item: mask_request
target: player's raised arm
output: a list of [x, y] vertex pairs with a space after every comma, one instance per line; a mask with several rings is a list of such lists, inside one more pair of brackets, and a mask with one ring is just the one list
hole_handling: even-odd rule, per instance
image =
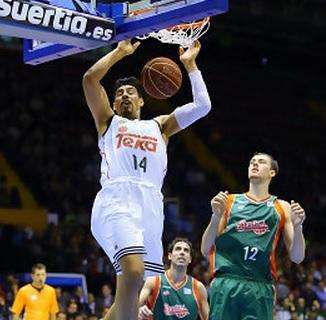
[[205, 231], [202, 237], [201, 246], [201, 252], [204, 256], [208, 256], [210, 250], [215, 243], [216, 238], [219, 234], [219, 226], [221, 222], [223, 223], [225, 219], [224, 214], [227, 206], [228, 196], [228, 192], [227, 191], [223, 192], [219, 192], [211, 201], [212, 212], [213, 212], [210, 222]]
[[119, 42], [119, 43], [116, 49], [115, 49], [102, 58], [91, 67], [83, 76], [83, 88], [87, 103], [93, 116], [98, 133], [103, 134], [106, 129], [108, 120], [114, 115], [114, 113], [111, 107], [106, 91], [100, 82], [102, 79], [113, 65], [126, 56], [132, 54], [138, 47], [140, 43], [138, 42], [132, 44], [130, 40], [126, 40]]
[[168, 137], [176, 133], [189, 126], [196, 121], [208, 114], [211, 109], [211, 101], [204, 81], [201, 72], [197, 69], [196, 58], [200, 51], [201, 46], [198, 40], [187, 50], [180, 48], [180, 59], [189, 75], [192, 89], [193, 102], [189, 103], [177, 108], [174, 112], [167, 116], [158, 117], [157, 119], [160, 123], [162, 128], [162, 132]]
[[284, 241], [291, 260], [293, 262], [299, 264], [304, 260], [305, 254], [305, 241], [302, 229], [302, 225], [305, 218], [305, 210], [297, 203], [291, 200], [291, 204], [285, 201], [280, 201], [285, 213], [284, 237]]

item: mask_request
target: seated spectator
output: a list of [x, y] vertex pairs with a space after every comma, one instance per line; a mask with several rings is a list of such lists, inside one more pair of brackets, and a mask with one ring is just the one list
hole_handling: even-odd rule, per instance
[[61, 311], [59, 311], [59, 314], [58, 312], [56, 320], [67, 320], [67, 316], [66, 313], [65, 313]]
[[111, 307], [113, 301], [112, 288], [110, 284], [103, 284], [101, 290], [102, 296], [99, 298], [98, 298], [97, 302], [100, 308], [100, 310], [104, 310], [102, 309]]
[[11, 315], [9, 308], [8, 303], [7, 305], [6, 300], [4, 296], [2, 295], [0, 295], [0, 320], [5, 320], [9, 319], [10, 313]]
[[102, 311], [100, 310], [99, 309], [99, 304], [96, 302], [95, 297], [93, 293], [88, 293], [88, 306], [87, 310], [89, 314], [98, 314]]
[[296, 306], [296, 310], [300, 319], [305, 319], [307, 311], [306, 302], [304, 298], [300, 297], [297, 301]]
[[55, 290], [56, 290], [56, 294], [59, 308], [59, 310], [65, 310], [67, 305], [67, 300], [63, 294], [62, 295], [62, 291], [61, 287], [56, 287]]
[[75, 300], [73, 299], [71, 299], [68, 304], [67, 307], [66, 314], [67, 312], [67, 320], [69, 320], [74, 319], [74, 318], [78, 311], [78, 306]]
[[320, 304], [321, 310], [322, 310], [326, 311], [326, 281], [324, 280], [320, 280], [316, 289], [314, 290], [316, 294], [318, 300]]

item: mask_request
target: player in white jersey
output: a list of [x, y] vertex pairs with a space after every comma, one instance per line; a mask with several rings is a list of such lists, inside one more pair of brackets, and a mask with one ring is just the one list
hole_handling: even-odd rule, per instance
[[123, 58], [133, 53], [140, 46], [139, 42], [132, 44], [130, 40], [124, 40], [119, 43], [116, 49], [110, 52], [91, 67], [85, 74], [83, 80], [83, 87], [87, 103], [93, 116], [99, 136], [99, 146], [102, 157], [101, 172], [101, 182], [102, 188], [97, 195], [92, 209], [91, 227], [93, 235], [109, 257], [117, 272], [117, 287], [115, 301], [106, 319], [130, 320], [137, 319], [138, 311], [138, 293], [142, 286], [144, 274], [164, 273], [162, 259], [163, 253], [161, 240], [163, 228], [163, 200], [161, 189], [167, 166], [166, 146], [170, 136], [185, 128], [208, 113], [211, 108], [210, 99], [204, 82], [195, 60], [200, 50], [200, 44], [197, 40], [192, 47], [186, 50], [180, 49], [180, 59], [188, 72], [192, 88], [193, 102], [177, 108], [172, 114], [159, 116], [152, 120], [140, 120], [140, 110], [144, 103], [140, 83], [134, 78], [119, 79], [116, 84], [112, 109], [105, 90], [100, 82], [112, 66]]

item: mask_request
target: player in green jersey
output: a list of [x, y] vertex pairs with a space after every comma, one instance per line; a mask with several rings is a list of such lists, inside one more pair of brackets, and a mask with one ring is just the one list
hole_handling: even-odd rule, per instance
[[187, 274], [187, 268], [191, 262], [192, 254], [192, 246], [188, 239], [182, 238], [176, 238], [169, 246], [169, 251], [168, 258], [170, 261], [170, 267], [163, 275], [147, 278], [140, 295], [140, 301], [139, 320], [145, 320], [149, 319], [158, 320], [175, 320], [179, 319], [190, 320], [197, 320], [198, 316], [202, 320], [208, 320], [209, 308], [207, 300], [207, 293], [206, 289], [202, 283]]
[[269, 185], [278, 172], [278, 163], [272, 156], [264, 153], [256, 153], [250, 161], [248, 170], [249, 190], [246, 194], [228, 194], [228, 192], [220, 192], [212, 199], [211, 203], [213, 214], [210, 222], [202, 237], [201, 250], [204, 255], [209, 258], [212, 273], [215, 277], [211, 284], [210, 309], [210, 320], [272, 320], [275, 293], [273, 284], [277, 280], [276, 253], [278, 244], [282, 235], [291, 260], [296, 263], [301, 263], [305, 255], [305, 243], [302, 229], [302, 225], [305, 218], [305, 212], [297, 202], [291, 201], [291, 204], [269, 194]]

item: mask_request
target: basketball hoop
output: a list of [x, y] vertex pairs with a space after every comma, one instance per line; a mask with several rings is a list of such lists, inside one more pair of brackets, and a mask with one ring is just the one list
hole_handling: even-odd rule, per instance
[[172, 27], [160, 30], [155, 32], [151, 32], [142, 36], [138, 36], [137, 39], [144, 40], [150, 38], [154, 38], [164, 43], [173, 44], [177, 44], [185, 48], [189, 47], [197, 40], [207, 32], [210, 26], [210, 19], [211, 18], [207, 17], [202, 20], [184, 24], [177, 25]]

